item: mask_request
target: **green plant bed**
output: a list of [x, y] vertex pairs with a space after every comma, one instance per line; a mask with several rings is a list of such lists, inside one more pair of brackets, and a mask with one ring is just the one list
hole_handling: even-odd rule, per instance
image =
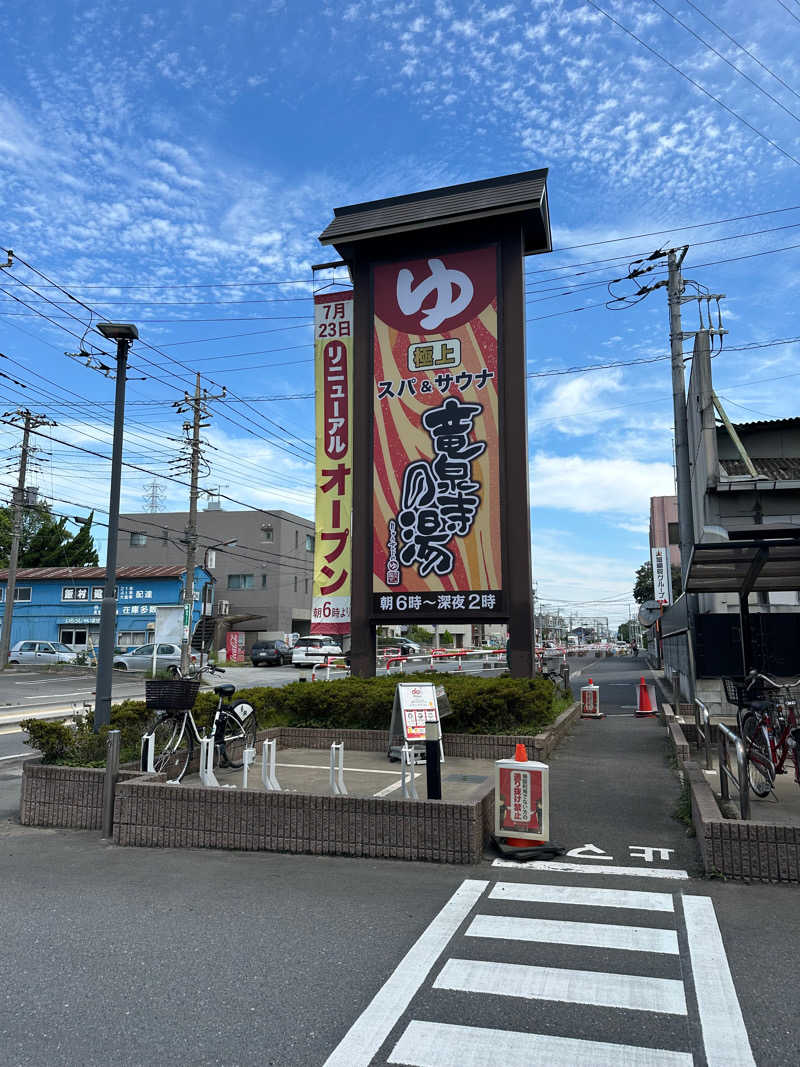
[[[351, 677], [331, 682], [295, 682], [279, 688], [267, 687], [241, 688], [234, 699], [247, 701], [254, 707], [260, 729], [279, 726], [322, 728], [388, 730], [395, 688], [398, 681], [432, 682], [444, 686], [453, 712], [443, 721], [444, 732], [479, 734], [535, 734], [554, 721], [568, 704], [548, 679], [483, 678], [462, 674], [434, 675], [427, 673], [364, 679]], [[42, 753], [43, 762], [79, 766], [101, 766], [105, 763], [106, 737], [109, 728], [121, 730], [121, 762], [139, 759], [140, 739], [151, 716], [143, 701], [126, 701], [111, 707], [111, 725], [93, 733], [91, 716], [78, 716], [70, 723], [27, 719], [20, 724], [29, 734], [30, 743]], [[210, 727], [218, 699], [210, 690], [199, 694], [193, 712], [199, 727]]]

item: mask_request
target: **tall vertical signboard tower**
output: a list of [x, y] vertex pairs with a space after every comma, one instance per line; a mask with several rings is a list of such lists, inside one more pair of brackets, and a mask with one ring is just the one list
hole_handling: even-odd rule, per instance
[[353, 672], [366, 676], [375, 672], [375, 626], [385, 623], [506, 621], [509, 625], [511, 674], [531, 675], [534, 666], [528, 478], [523, 256], [551, 250], [545, 171], [534, 171], [337, 209], [320, 240], [335, 247], [350, 270], [354, 288], [352, 464], [353, 491], [351, 604]]

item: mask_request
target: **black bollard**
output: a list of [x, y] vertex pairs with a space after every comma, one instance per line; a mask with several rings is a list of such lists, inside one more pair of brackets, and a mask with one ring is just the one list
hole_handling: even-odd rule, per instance
[[427, 800], [442, 800], [440, 756], [440, 727], [438, 723], [427, 723], [426, 728], [426, 737], [425, 741], [426, 755], [426, 772]]

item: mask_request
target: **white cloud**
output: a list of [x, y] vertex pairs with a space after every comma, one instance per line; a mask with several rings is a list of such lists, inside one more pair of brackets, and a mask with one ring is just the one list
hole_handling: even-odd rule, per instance
[[624, 514], [634, 520], [648, 513], [650, 496], [669, 495], [673, 492], [673, 472], [670, 464], [657, 462], [647, 463], [635, 459], [598, 457], [589, 459], [581, 455], [561, 456], [538, 452], [534, 455], [530, 488], [533, 508], [558, 508], [586, 514]]

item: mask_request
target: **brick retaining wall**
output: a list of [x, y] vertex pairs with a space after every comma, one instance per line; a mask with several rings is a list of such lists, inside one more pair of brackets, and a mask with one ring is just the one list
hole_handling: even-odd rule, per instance
[[[81, 829], [100, 829], [102, 825], [102, 801], [105, 770], [101, 768], [86, 768], [46, 765], [34, 760], [26, 760], [23, 766], [20, 812], [20, 820], [23, 825], [29, 825]], [[120, 771], [119, 782], [137, 777], [139, 772]]]

